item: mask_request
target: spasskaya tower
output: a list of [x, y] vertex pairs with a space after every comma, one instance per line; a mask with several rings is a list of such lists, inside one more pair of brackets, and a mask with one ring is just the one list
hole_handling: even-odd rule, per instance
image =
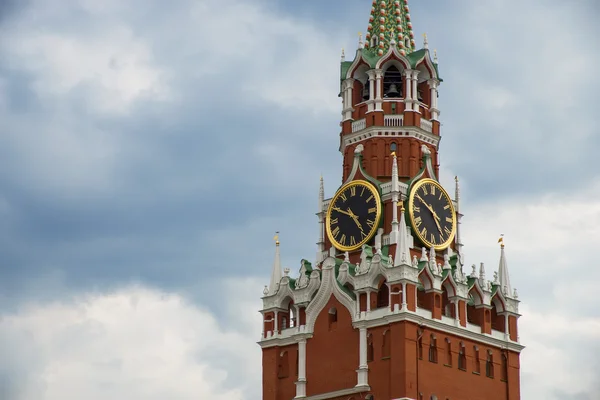
[[438, 156], [440, 137], [438, 90], [441, 81], [436, 54], [430, 53], [426, 35], [422, 48], [417, 50], [407, 0], [373, 0], [366, 35], [360, 38], [355, 57], [347, 61], [342, 54], [340, 96], [343, 103], [339, 149], [343, 156], [342, 183], [328, 199], [321, 179], [317, 213], [319, 228], [316, 259], [301, 261], [297, 275], [280, 264], [280, 243], [277, 237], [270, 284], [263, 289], [263, 330], [259, 344], [263, 353], [263, 400], [356, 400], [363, 399], [392, 400], [452, 399], [461, 400], [520, 400], [519, 356], [523, 348], [518, 337], [519, 302], [516, 290], [511, 287], [503, 241], [501, 237], [498, 269], [488, 281], [483, 263], [464, 273], [463, 245], [460, 234], [461, 212], [458, 178], [452, 197], [440, 183]]

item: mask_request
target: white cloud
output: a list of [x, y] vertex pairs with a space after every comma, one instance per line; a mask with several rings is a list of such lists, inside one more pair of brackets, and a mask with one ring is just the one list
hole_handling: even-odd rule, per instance
[[[258, 309], [258, 296], [249, 290], [257, 287], [256, 282], [228, 283], [222, 292], [227, 294], [229, 317], [242, 316], [226, 328], [222, 327], [211, 312], [194, 306], [178, 295], [140, 286], [127, 287], [110, 293], [97, 293], [78, 296], [71, 301], [32, 305], [12, 315], [4, 315], [0, 322], [3, 364], [12, 370], [15, 364], [25, 364], [20, 370], [21, 375], [11, 383], [10, 400], [99, 399], [117, 398], [138, 399], [193, 399], [254, 400], [260, 393], [256, 383], [260, 381], [260, 350], [255, 342], [261, 331], [259, 318], [247, 319], [246, 308]], [[248, 305], [239, 309], [238, 304]], [[0, 394], [2, 389], [0, 376]]]

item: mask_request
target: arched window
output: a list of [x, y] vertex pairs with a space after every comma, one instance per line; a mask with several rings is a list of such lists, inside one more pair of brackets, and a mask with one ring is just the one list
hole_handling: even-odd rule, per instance
[[473, 357], [474, 362], [474, 366], [473, 368], [475, 373], [479, 374], [480, 372], [480, 367], [479, 350], [477, 346], [474, 346], [474, 359]]
[[461, 342], [459, 346], [459, 350], [458, 367], [459, 369], [467, 371], [466, 370], [466, 353], [465, 355], [466, 350], [464, 344]]
[[391, 335], [389, 330], [387, 330], [383, 333], [382, 354], [382, 359], [385, 358], [390, 358], [391, 356], [391, 339], [390, 337]]
[[452, 354], [451, 343], [450, 339], [446, 338], [446, 365], [451, 366], [452, 366]]
[[377, 308], [382, 308], [389, 307], [389, 288], [386, 282], [384, 281], [381, 285], [377, 294]]
[[432, 334], [430, 337], [429, 357], [429, 361], [435, 363], [437, 363], [437, 348], [435, 335]]
[[390, 152], [396, 152], [397, 150], [397, 144], [394, 142], [393, 141], [390, 145]]
[[490, 378], [494, 378], [494, 371], [493, 358], [492, 351], [488, 349], [488, 353], [486, 363], [486, 376]]
[[280, 353], [278, 364], [278, 378], [287, 378], [289, 375], [289, 365], [288, 352], [284, 351]]
[[337, 310], [335, 307], [331, 307], [328, 314], [329, 320], [329, 330], [332, 330], [336, 328], [337, 324]]
[[371, 47], [373, 48], [377, 46], [378, 46], [379, 42], [379, 38], [377, 36], [373, 36], [371, 40]]
[[367, 339], [367, 362], [369, 362], [373, 361], [374, 357], [374, 352], [373, 339], [372, 334], [368, 334]]
[[403, 93], [402, 80], [402, 75], [398, 68], [394, 64], [385, 71], [383, 86], [383, 92], [385, 98], [397, 98], [402, 97]]
[[501, 370], [502, 375], [501, 379], [504, 381], [507, 381], [508, 379], [508, 363], [507, 356], [504, 352], [502, 355], [502, 372]]

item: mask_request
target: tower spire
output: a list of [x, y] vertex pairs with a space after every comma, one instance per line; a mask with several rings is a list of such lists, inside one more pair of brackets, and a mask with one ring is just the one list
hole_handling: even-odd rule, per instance
[[320, 178], [320, 183], [318, 199], [318, 211], [317, 215], [319, 223], [319, 238], [317, 243], [317, 247], [316, 262], [317, 264], [323, 261], [324, 257], [323, 256], [325, 248], [324, 233], [324, 226], [325, 214], [323, 209], [324, 197], [324, 182], [322, 174]]
[[279, 232], [277, 232], [274, 238], [276, 246], [274, 262], [272, 271], [270, 284], [269, 289], [269, 295], [273, 295], [277, 293], [282, 276], [282, 271], [280, 257], [280, 251]]
[[405, 211], [402, 200], [400, 202], [400, 218], [398, 236], [394, 260], [395, 266], [404, 265], [411, 265], [410, 249], [408, 241], [408, 233], [405, 218]]
[[503, 233], [498, 241], [501, 246], [501, 251], [499, 265], [498, 274], [498, 278], [503, 295], [504, 294], [508, 297], [512, 297], [513, 293], [512, 288], [510, 282], [509, 274], [506, 259], [505, 252], [504, 237]]
[[392, 195], [392, 212], [393, 214], [392, 219], [392, 239], [397, 245], [398, 241], [398, 217], [397, 212], [399, 197], [399, 183], [397, 157], [395, 153], [396, 152], [392, 152], [392, 181], [391, 179], [392, 187], [391, 191]]
[[372, 7], [366, 36], [365, 47], [371, 54], [379, 57], [385, 54], [389, 50], [391, 43], [396, 42], [397, 46], [401, 53], [406, 54], [416, 51], [413, 30], [409, 11], [408, 0], [373, 0]]

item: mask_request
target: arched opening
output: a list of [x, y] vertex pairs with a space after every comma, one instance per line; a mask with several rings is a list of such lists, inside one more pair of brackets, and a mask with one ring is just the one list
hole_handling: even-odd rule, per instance
[[508, 363], [507, 356], [504, 352], [502, 355], [502, 369], [501, 374], [502, 372], [501, 380], [506, 381], [508, 380]]
[[446, 365], [451, 366], [452, 366], [452, 352], [451, 343], [450, 339], [446, 338], [445, 340], [446, 344]]
[[329, 331], [334, 330], [337, 326], [338, 315], [337, 314], [337, 308], [333, 307], [329, 309], [328, 315]]
[[437, 350], [436, 339], [435, 335], [431, 334], [430, 338], [429, 355], [429, 361], [435, 363], [439, 362], [438, 361], [437, 354]]
[[395, 65], [390, 65], [392, 66], [388, 67], [384, 74], [383, 87], [384, 98], [399, 98], [403, 96], [402, 75], [400, 71]]
[[494, 378], [494, 370], [493, 359], [493, 355], [491, 350], [488, 350], [488, 353], [486, 363], [486, 376], [490, 378]]
[[443, 315], [449, 318], [456, 318], [455, 313], [455, 304], [450, 301], [449, 298], [449, 294], [447, 286], [447, 284], [446, 284], [442, 286], [442, 311]]
[[396, 152], [397, 150], [397, 146], [396, 142], [392, 142], [390, 145], [390, 153], [392, 152]]
[[383, 333], [382, 354], [382, 359], [391, 357], [391, 340], [390, 336], [391, 336], [390, 332], [387, 330]]
[[461, 371], [462, 370], [466, 371], [466, 350], [463, 342], [462, 341], [459, 345], [459, 350], [458, 367]]
[[374, 357], [374, 353], [373, 338], [372, 334], [368, 334], [367, 339], [367, 362], [369, 362], [373, 361]]
[[289, 363], [288, 352], [284, 351], [280, 353], [280, 354], [278, 362], [278, 378], [287, 378], [289, 375]]
[[492, 303], [493, 306], [491, 312], [491, 325], [492, 329], [504, 333], [506, 326], [504, 316], [498, 314], [498, 307], [501, 311], [503, 308], [501, 302], [496, 297]]
[[390, 295], [389, 288], [386, 281], [382, 280], [380, 284], [379, 289], [377, 295], [377, 308], [384, 308], [389, 307], [389, 299]]

